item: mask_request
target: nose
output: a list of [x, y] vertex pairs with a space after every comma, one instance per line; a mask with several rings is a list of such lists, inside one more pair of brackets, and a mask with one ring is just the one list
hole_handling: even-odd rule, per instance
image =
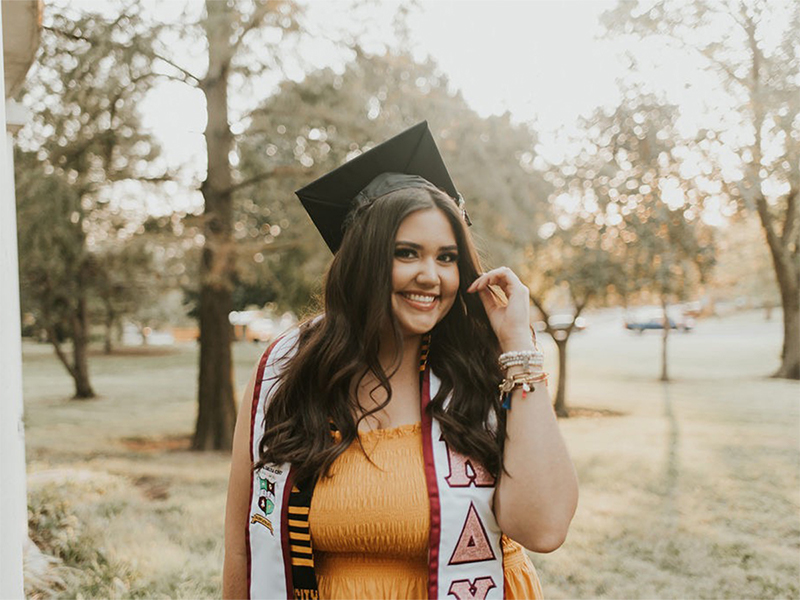
[[417, 273], [416, 280], [420, 285], [431, 286], [436, 286], [439, 282], [439, 276], [434, 258], [420, 261], [419, 265], [419, 269]]

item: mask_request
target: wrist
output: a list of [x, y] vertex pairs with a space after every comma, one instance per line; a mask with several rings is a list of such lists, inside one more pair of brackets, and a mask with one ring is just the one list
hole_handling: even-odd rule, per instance
[[530, 334], [525, 335], [527, 336], [520, 336], [504, 339], [499, 339], [500, 347], [502, 352], [535, 351], [536, 349], [533, 340]]

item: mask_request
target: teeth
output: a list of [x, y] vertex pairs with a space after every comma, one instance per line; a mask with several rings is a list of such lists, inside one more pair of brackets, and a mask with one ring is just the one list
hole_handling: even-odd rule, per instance
[[423, 295], [415, 294], [408, 294], [408, 293], [403, 295], [407, 296], [406, 297], [414, 301], [424, 303], [431, 303], [437, 298], [434, 296]]

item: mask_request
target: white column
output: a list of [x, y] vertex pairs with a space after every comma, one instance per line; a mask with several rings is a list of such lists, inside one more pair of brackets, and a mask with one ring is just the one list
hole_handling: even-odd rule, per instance
[[[4, 143], [0, 144], [0, 283], [0, 345], [0, 599], [23, 598], [23, 546], [27, 537], [27, 516], [26, 483], [22, 390], [22, 370], [16, 215], [13, 160], [13, 136], [7, 130], [5, 92], [0, 107], [0, 127], [5, 135]], [[2, 17], [0, 14], [0, 81], [4, 81], [2, 38]]]

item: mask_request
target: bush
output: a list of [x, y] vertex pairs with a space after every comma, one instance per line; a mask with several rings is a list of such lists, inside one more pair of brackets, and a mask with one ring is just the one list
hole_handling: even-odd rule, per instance
[[[29, 536], [42, 552], [60, 560], [61, 564], [53, 568], [59, 571], [58, 576], [49, 578], [51, 588], [43, 589], [33, 582], [27, 582], [26, 596], [30, 598], [62, 597], [89, 598], [152, 597], [152, 590], [137, 586], [138, 575], [128, 563], [111, 555], [103, 547], [102, 531], [92, 525], [92, 521], [80, 519], [75, 508], [76, 500], [80, 500], [80, 489], [68, 486], [61, 486], [56, 490], [49, 488], [30, 491], [28, 498], [28, 516]], [[70, 493], [77, 497], [71, 499]]]

